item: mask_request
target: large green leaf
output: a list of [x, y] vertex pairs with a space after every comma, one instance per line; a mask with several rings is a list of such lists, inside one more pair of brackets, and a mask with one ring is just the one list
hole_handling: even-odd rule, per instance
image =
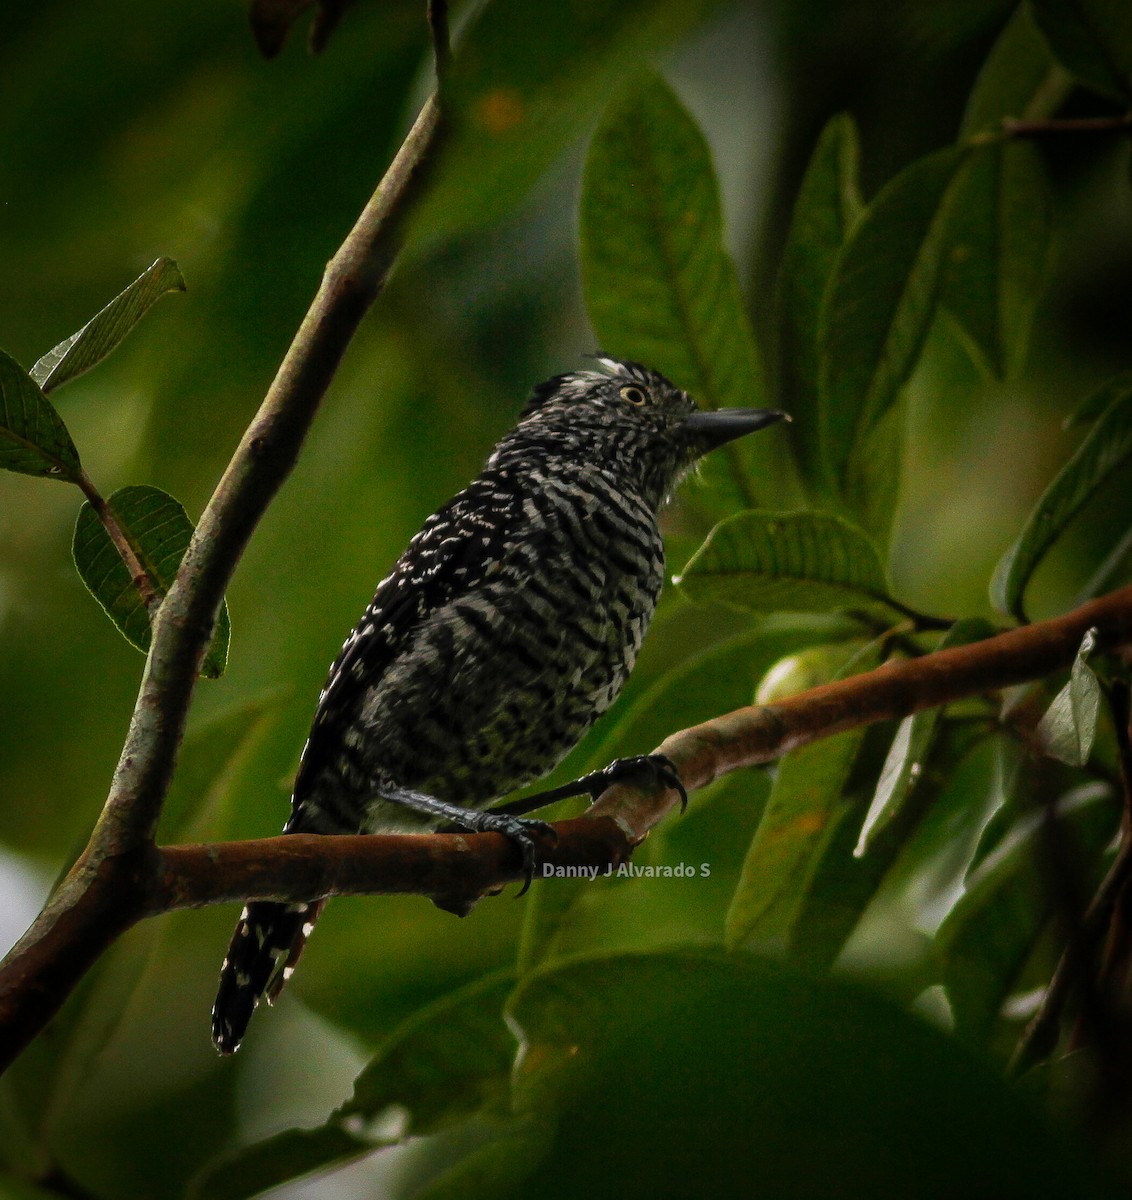
[[976, 150], [960, 184], [948, 233], [948, 250], [939, 300], [970, 340], [989, 370], [1002, 379], [1016, 375], [1023, 363], [1034, 312], [1042, 294], [1052, 255], [1052, 197], [1042, 160], [1035, 147], [1020, 143], [987, 145]]
[[515, 1036], [502, 1021], [502, 1007], [514, 984], [514, 973], [506, 970], [490, 974], [413, 1015], [387, 1040], [355, 1082], [353, 1097], [339, 1110], [339, 1117], [373, 1119], [395, 1104], [408, 1110], [407, 1132], [418, 1134], [432, 1132], [502, 1098], [516, 1048]]
[[[216, 1158], [193, 1181], [188, 1195], [205, 1200], [240, 1200], [318, 1170], [338, 1166], [407, 1137], [434, 1133], [486, 1107], [497, 1107], [505, 1096], [517, 1042], [502, 1018], [503, 1003], [515, 985], [512, 972], [495, 972], [415, 1013], [389, 1036], [356, 1080], [352, 1097], [316, 1129], [287, 1131]], [[383, 1126], [381, 1119], [399, 1109], [405, 1116], [401, 1122]]]
[[62, 420], [36, 383], [13, 358], [0, 350], [0, 468], [21, 473], [55, 478], [73, 482], [81, 475], [81, 466], [77, 450]]
[[683, 947], [653, 954], [611, 954], [562, 962], [523, 981], [508, 1007], [526, 1049], [517, 1071], [515, 1106], [545, 1121], [553, 1137], [538, 1165], [521, 1184], [493, 1188], [489, 1180], [463, 1193], [465, 1200], [538, 1196], [540, 1200], [612, 1194], [632, 1200], [661, 1196], [916, 1197], [933, 1200], [969, 1194], [1042, 1198], [1107, 1192], [1105, 1183], [1045, 1128], [993, 1070], [956, 1050], [949, 1038], [882, 1000], [841, 982], [815, 981], [754, 958]]
[[1048, 551], [1073, 518], [1112, 474], [1125, 465], [1132, 453], [1132, 384], [1125, 375], [1102, 388], [1109, 400], [1103, 412], [1068, 462], [1044, 492], [1017, 539], [997, 564], [990, 586], [990, 598], [998, 610], [1024, 620], [1024, 594], [1027, 584]]
[[[728, 946], [750, 945], [775, 951], [791, 950], [810, 886], [839, 829], [855, 807], [846, 787], [867, 730], [856, 728], [790, 752], [779, 764], [765, 812], [750, 846], [726, 920], [725, 936]], [[872, 645], [851, 661], [844, 674], [853, 674], [876, 666], [880, 652]]]
[[170, 258], [159, 258], [140, 276], [91, 319], [85, 326], [56, 346], [35, 363], [30, 373], [46, 394], [54, 390], [90, 369], [114, 350], [140, 320], [155, 301], [168, 292], [186, 290], [185, 282], [176, 263]]
[[685, 595], [697, 602], [717, 601], [758, 612], [788, 611], [813, 613], [864, 610], [893, 616], [898, 608], [889, 596], [885, 573], [877, 551], [867, 535], [845, 520], [828, 513], [750, 510], [727, 519], [718, 524], [676, 581]]
[[831, 482], [872, 533], [887, 541], [900, 471], [899, 393], [916, 364], [934, 314], [943, 275], [948, 228], [963, 185], [968, 159], [963, 149], [949, 148], [914, 162], [881, 190], [852, 230], [839, 257], [823, 306], [820, 378], [822, 453]]
[[1041, 293], [1052, 250], [1052, 204], [1041, 158], [1032, 145], [991, 140], [1007, 118], [1034, 120], [1050, 116], [1072, 87], [1068, 76], [1054, 64], [1046, 44], [1033, 25], [1029, 8], [1023, 4], [1016, 10], [991, 51], [968, 101], [960, 136], [982, 141], [960, 195], [949, 236], [949, 247], [941, 301], [991, 372], [1005, 379], [1021, 367], [1034, 309]]
[[[106, 503], [160, 598], [170, 588], [195, 529], [181, 504], [166, 492], [151, 486], [129, 486], [114, 493]], [[90, 502], [82, 506], [76, 525], [73, 544], [74, 558], [80, 577], [128, 641], [143, 652], [148, 651], [151, 635], [149, 614], [126, 565]], [[226, 603], [221, 607], [211, 645], [202, 664], [202, 674], [214, 678], [222, 674], [226, 664], [230, 628]]]
[[1124, 0], [1030, 0], [1035, 20], [1055, 56], [1074, 77], [1092, 90], [1125, 102], [1132, 100], [1132, 7]]
[[[1042, 846], [1044, 812], [1023, 817], [967, 878], [963, 894], [937, 932], [936, 945], [940, 976], [947, 991], [959, 1034], [981, 1040], [987, 1035], [1056, 903]], [[1064, 798], [1057, 806], [1060, 840], [1071, 838], [1080, 868], [1096, 874], [1099, 856], [1119, 820], [1109, 787], [1092, 783]]]
[[856, 128], [850, 116], [838, 115], [829, 122], [818, 141], [797, 196], [778, 277], [776, 297], [777, 364], [781, 403], [793, 418], [792, 431], [809, 481], [821, 485], [818, 391], [819, 361], [819, 331], [822, 303], [836, 258], [863, 206], [858, 187], [859, 148]]
[[[706, 408], [760, 404], [764, 391], [761, 367], [733, 265], [722, 245], [722, 225], [718, 190], [707, 144], [692, 118], [665, 82], [647, 74], [612, 104], [591, 143], [581, 205], [582, 268], [587, 305], [598, 339], [606, 351], [650, 364], [694, 395]], [[733, 444], [714, 457], [729, 467], [727, 478], [710, 482], [729, 485], [719, 501], [730, 508], [782, 493], [785, 482], [781, 434], [769, 433]]]

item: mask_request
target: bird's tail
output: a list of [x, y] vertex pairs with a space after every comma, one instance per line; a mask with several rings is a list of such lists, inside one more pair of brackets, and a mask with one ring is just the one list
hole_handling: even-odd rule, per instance
[[287, 904], [268, 901], [251, 902], [242, 912], [221, 970], [218, 992], [212, 1011], [213, 1042], [220, 1053], [231, 1054], [238, 1048], [256, 1006], [263, 997], [272, 1003], [291, 974], [325, 902], [321, 901]]

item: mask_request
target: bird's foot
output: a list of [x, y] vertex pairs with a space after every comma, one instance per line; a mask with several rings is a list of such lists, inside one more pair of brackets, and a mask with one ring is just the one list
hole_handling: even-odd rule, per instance
[[521, 851], [524, 880], [523, 886], [517, 895], [521, 896], [527, 892], [533, 879], [540, 841], [557, 842], [557, 834], [553, 826], [546, 822], [492, 811], [467, 810], [466, 816], [459, 817], [456, 822], [471, 832], [491, 832], [500, 833], [515, 843]]
[[673, 762], [666, 755], [652, 754], [617, 759], [601, 770], [594, 772], [578, 781], [586, 785], [585, 789], [594, 801], [609, 787], [616, 783], [630, 781], [644, 777], [648, 783], [659, 784], [679, 794], [682, 814], [686, 809], [688, 801], [687, 792]]
[[673, 763], [666, 755], [652, 754], [617, 759], [605, 767], [564, 785], [495, 807], [488, 811], [493, 814], [514, 816], [526, 813], [572, 796], [588, 795], [593, 802], [608, 788], [614, 784], [644, 777], [647, 783], [660, 784], [679, 793], [681, 801], [681, 813], [686, 809], [688, 800], [686, 790]]
[[557, 833], [550, 824], [536, 819], [525, 819], [510, 813], [493, 810], [484, 811], [468, 808], [419, 792], [395, 785], [387, 785], [378, 793], [382, 799], [401, 805], [432, 819], [438, 823], [442, 832], [454, 828], [472, 832], [497, 832], [515, 842], [522, 854], [524, 885], [518, 895], [524, 894], [529, 888], [533, 878], [539, 840], [557, 842]]

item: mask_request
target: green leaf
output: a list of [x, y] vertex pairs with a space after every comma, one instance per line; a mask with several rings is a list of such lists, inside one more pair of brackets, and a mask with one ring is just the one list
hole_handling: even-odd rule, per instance
[[343, 1166], [390, 1143], [356, 1134], [335, 1123], [328, 1123], [312, 1129], [289, 1129], [213, 1160], [192, 1179], [186, 1191], [189, 1200], [248, 1200], [268, 1190], [301, 1178], [316, 1171]]
[[1089, 394], [1075, 406], [1062, 422], [1062, 429], [1067, 431], [1073, 428], [1090, 424], [1103, 415], [1110, 405], [1126, 392], [1132, 391], [1132, 372], [1123, 372], [1107, 382], [1095, 392]]
[[[129, 486], [114, 493], [106, 503], [159, 596], [164, 596], [171, 586], [195, 529], [181, 504], [166, 492], [151, 486]], [[73, 551], [76, 567], [84, 583], [129, 642], [144, 653], [148, 650], [151, 634], [148, 612], [123, 560], [90, 502], [81, 508], [74, 533]], [[213, 678], [221, 676], [226, 665], [230, 628], [226, 602], [219, 613], [212, 642], [202, 665], [202, 675]]]
[[1024, 783], [1024, 771], [1029, 755], [1013, 737], [997, 736], [992, 741], [994, 760], [988, 789], [985, 820], [972, 853], [964, 879], [969, 878], [988, 856], [995, 851], [1014, 827], [1029, 799], [1029, 793]]
[[777, 357], [782, 406], [795, 418], [791, 431], [796, 439], [808, 478], [821, 484], [818, 392], [820, 316], [823, 298], [839, 252], [863, 207], [858, 185], [859, 149], [856, 125], [848, 115], [835, 116], [820, 136], [799, 190], [777, 280], [776, 305]]
[[[1039, 152], [1023, 142], [983, 144], [976, 154], [953, 220], [941, 301], [989, 369], [1001, 379], [1014, 375], [1022, 364], [1035, 306], [1041, 294], [1052, 252], [1052, 198]], [[1036, 120], [1051, 116], [1071, 89], [1071, 80], [1053, 62], [1046, 44], [1034, 27], [1029, 7], [1022, 4], [1005, 27], [981, 71], [969, 101], [961, 129], [962, 138], [997, 132], [1005, 118]]]
[[271, 692], [245, 699], [201, 724], [192, 724], [179, 753], [176, 772], [162, 808], [158, 838], [159, 844], [210, 840], [221, 817], [219, 810], [239, 783], [240, 773], [276, 719], [282, 705], [282, 693]]
[[990, 587], [990, 599], [998, 610], [1025, 620], [1023, 601], [1026, 586], [1047, 552], [1074, 517], [1110, 475], [1123, 466], [1132, 454], [1132, 387], [1125, 375], [1102, 388], [1110, 402], [1069, 461], [1043, 493], [1018, 538], [997, 563]]
[[[765, 391], [761, 367], [733, 265], [723, 247], [720, 202], [708, 147], [699, 129], [673, 92], [657, 76], [647, 75], [611, 105], [593, 139], [586, 167], [580, 219], [583, 277], [587, 307], [600, 343], [610, 353], [648, 363], [694, 395], [706, 408], [759, 405]], [[775, 494], [782, 451], [770, 435], [733, 444], [717, 457], [730, 468], [729, 507], [753, 502], [756, 484], [767, 498]]]
[[[937, 707], [907, 716], [900, 723], [884, 765], [854, 853], [858, 858], [866, 853], [873, 838], [889, 825], [898, 814], [923, 775], [924, 763], [934, 739], [943, 708]], [[980, 618], [965, 618], [955, 623], [940, 640], [936, 648], [940, 650], [969, 644], [994, 635], [995, 629], [990, 623]]]
[[822, 455], [832, 484], [864, 521], [867, 529], [886, 539], [899, 475], [899, 421], [893, 416], [901, 389], [914, 368], [934, 314], [944, 266], [947, 233], [962, 185], [967, 155], [959, 148], [946, 149], [914, 162], [881, 190], [852, 230], [839, 258], [823, 304], [820, 381]]
[[[516, 1047], [515, 1037], [502, 1020], [503, 1004], [515, 985], [512, 971], [500, 971], [488, 975], [415, 1013], [389, 1036], [355, 1082], [353, 1096], [321, 1126], [310, 1130], [290, 1130], [222, 1155], [207, 1165], [192, 1181], [188, 1196], [202, 1200], [240, 1200], [310, 1173], [335, 1167], [411, 1136], [433, 1133], [456, 1123], [505, 1096]], [[405, 1109], [403, 1121], [388, 1123], [382, 1120], [398, 1109]]]
[[78, 331], [57, 345], [34, 364], [30, 373], [46, 394], [58, 388], [90, 369], [114, 350], [140, 320], [155, 301], [169, 291], [186, 291], [185, 282], [176, 263], [170, 258], [159, 258], [141, 275]]
[[1071, 82], [1054, 62], [1046, 43], [1034, 25], [1030, 6], [1024, 3], [1019, 5], [999, 36], [978, 76], [967, 104], [960, 130], [961, 138], [998, 130], [1004, 118], [1035, 120], [1050, 117], [1071, 90]]
[[[966, 880], [964, 891], [937, 933], [936, 950], [940, 976], [948, 994], [958, 1033], [969, 1038], [985, 1039], [1055, 905], [1041, 844], [1045, 814], [1032, 814], [1020, 820]], [[1075, 856], [1083, 869], [1094, 875], [1101, 854], [1119, 819], [1109, 787], [1102, 784], [1089, 784], [1064, 797], [1058, 804], [1059, 838], [1071, 833]]]
[[[848, 781], [866, 732], [862, 727], [821, 740], [787, 754], [779, 763], [766, 809], [747, 854], [725, 923], [725, 939], [730, 948], [750, 945], [779, 952], [792, 949], [810, 886], [838, 831], [855, 806], [846, 795]], [[842, 675], [850, 675], [876, 666], [880, 653], [874, 643], [853, 659]]]
[[1030, 0], [1036, 23], [1056, 58], [1080, 83], [1101, 94], [1126, 102], [1132, 99], [1132, 8], [1123, 0]]
[[553, 1138], [540, 1162], [522, 1183], [494, 1192], [496, 1200], [617, 1195], [629, 1197], [759, 1195], [793, 1197], [963, 1196], [1052, 1197], [1111, 1192], [984, 1063], [956, 1051], [953, 1041], [898, 1008], [844, 982], [814, 980], [752, 957], [683, 948], [662, 953], [606, 955], [563, 962], [524, 980], [508, 1008], [527, 1050], [517, 1072], [516, 1107], [544, 1117]]
[[551, 1143], [553, 1129], [547, 1122], [519, 1119], [493, 1128], [488, 1141], [483, 1141], [483, 1127], [476, 1127], [477, 1145], [473, 1151], [418, 1191], [413, 1191], [412, 1200], [496, 1200], [517, 1187], [519, 1195], [523, 1195], [522, 1184], [545, 1159]]
[[1035, 730], [1036, 743], [1045, 754], [1075, 767], [1083, 766], [1087, 762], [1094, 742], [1102, 689], [1096, 676], [1085, 661], [1094, 648], [1098, 630], [1094, 628], [1086, 632], [1072, 666], [1070, 680], [1054, 699]]
[[76, 481], [82, 472], [77, 450], [62, 420], [36, 383], [13, 358], [0, 350], [0, 468], [21, 473], [56, 478], [70, 482]]
[[1114, 546], [1075, 598], [1069, 607], [1076, 608], [1088, 601], [1115, 589], [1128, 573], [1129, 564], [1132, 560], [1132, 528], [1131, 526]]
[[5, 1074], [0, 1089], [6, 1150], [19, 1153], [25, 1168], [46, 1173], [66, 1142], [67, 1121], [86, 1096], [105, 1050], [129, 1021], [130, 1008], [161, 936], [163, 924], [144, 921], [116, 941], [90, 968], [44, 1034], [36, 1039]]
[[1052, 255], [1052, 196], [1039, 152], [1031, 145], [1016, 143], [986, 146], [974, 151], [958, 191], [950, 226], [940, 301], [979, 353], [991, 373], [1004, 380], [1017, 374], [1023, 363], [1035, 308], [1042, 294]]
[[526, 198], [535, 182], [639, 66], [655, 60], [658, 51], [681, 39], [719, 7], [718, 0], [625, 0], [613, 5], [604, 0], [573, 0], [569, 6], [532, 4], [527, 0], [497, 0], [480, 8], [460, 40], [449, 81], [448, 130], [430, 186], [411, 222], [418, 245], [434, 246], [437, 239], [496, 221]]
[[407, 1109], [406, 1133], [417, 1135], [434, 1132], [498, 1101], [506, 1092], [506, 1083], [516, 1050], [516, 1038], [502, 1020], [503, 1003], [514, 987], [514, 972], [505, 969], [488, 975], [415, 1013], [390, 1036], [355, 1082], [353, 1097], [338, 1111], [337, 1119], [374, 1119], [394, 1105]]
[[832, 514], [806, 511], [786, 513], [752, 510], [728, 518], [715, 527], [676, 581], [686, 596], [697, 602], [715, 601], [758, 612], [792, 611], [813, 613], [864, 610], [891, 616], [896, 610], [877, 551], [867, 535], [847, 521]]

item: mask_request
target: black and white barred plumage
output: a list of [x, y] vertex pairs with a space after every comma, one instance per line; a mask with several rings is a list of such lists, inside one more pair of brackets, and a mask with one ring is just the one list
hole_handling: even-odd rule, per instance
[[[302, 757], [285, 833], [421, 832], [445, 822], [499, 830], [524, 842], [524, 821], [482, 811], [491, 801], [549, 772], [615, 699], [632, 668], [662, 587], [665, 555], [656, 516], [668, 495], [703, 452], [780, 417], [757, 409], [702, 413], [687, 394], [641, 365], [601, 356], [600, 369], [558, 376], [537, 387], [514, 428], [499, 441], [480, 476], [427, 520], [383, 582], [330, 670]], [[242, 914], [223, 967], [213, 1018], [213, 1037], [220, 1051], [234, 1051], [261, 996], [273, 997], [292, 969], [322, 905], [255, 902]]]

